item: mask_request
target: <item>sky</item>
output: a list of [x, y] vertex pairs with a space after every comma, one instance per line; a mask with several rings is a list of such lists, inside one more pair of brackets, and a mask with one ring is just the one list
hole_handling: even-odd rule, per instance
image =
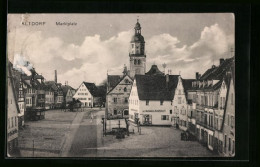
[[[151, 65], [156, 64], [162, 72], [163, 70], [162, 64], [166, 64], [166, 72], [171, 69], [171, 74], [181, 74], [182, 78], [195, 78], [195, 72], [203, 73], [213, 65], [219, 65], [219, 58], [230, 58], [234, 53], [230, 52], [231, 48], [235, 48], [234, 42], [235, 38], [235, 16], [231, 13], [208, 13], [186, 14], [182, 13], [178, 14], [165, 13], [143, 14], [133, 13], [135, 14], [9, 14], [7, 23], [8, 37], [8, 59], [15, 64], [25, 72], [29, 74], [28, 69], [34, 67], [38, 73], [43, 75], [46, 80], [54, 80], [54, 70], [57, 70], [58, 76], [58, 82], [64, 84], [66, 80], [72, 87], [77, 88], [84, 81], [99, 84], [106, 79], [107, 74], [122, 74], [124, 64], [129, 68], [129, 50], [131, 37], [134, 35], [134, 27], [138, 17], [141, 25], [146, 47], [146, 72], [150, 69]], [[36, 26], [21, 24], [27, 22], [45, 22], [45, 24]], [[66, 26], [68, 25], [58, 26], [55, 22], [67, 22], [76, 23], [76, 25]], [[26, 60], [30, 62], [30, 65], [25, 65]]]

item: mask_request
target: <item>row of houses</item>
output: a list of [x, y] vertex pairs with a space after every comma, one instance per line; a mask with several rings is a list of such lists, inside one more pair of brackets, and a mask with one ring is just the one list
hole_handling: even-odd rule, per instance
[[198, 73], [197, 78], [187, 90], [187, 100], [189, 101], [188, 106], [189, 110], [185, 119], [188, 121], [187, 127], [190, 132], [203, 144], [207, 146], [211, 150], [217, 152], [222, 155], [227, 156], [235, 156], [235, 69], [235, 61], [234, 57], [225, 60], [220, 58], [220, 65], [217, 67], [213, 65], [212, 68], [208, 69], [201, 77]]
[[18, 145], [18, 130], [24, 127], [25, 121], [32, 120], [33, 116], [37, 115], [37, 118], [44, 118], [45, 110], [52, 109], [68, 108], [68, 105], [75, 99], [81, 101], [81, 106], [86, 107], [91, 107], [100, 106], [104, 105], [105, 95], [105, 90], [104, 86], [97, 86], [93, 83], [83, 82], [77, 90], [68, 85], [68, 83], [66, 80], [65, 86], [57, 82], [57, 72], [55, 69], [55, 76], [54, 81], [46, 81], [42, 75], [38, 74], [36, 70], [33, 68], [30, 69], [30, 75], [25, 74], [21, 69], [14, 67], [12, 63], [9, 60], [8, 65], [8, 72], [7, 76], [8, 80], [8, 96], [7, 109], [8, 113], [7, 124], [7, 135], [8, 141], [7, 154], [14, 154]]
[[[25, 121], [31, 120], [33, 116], [37, 115], [37, 118], [44, 118], [44, 112], [46, 109], [59, 108], [63, 106], [67, 103], [71, 101], [75, 91], [76, 90], [68, 85], [62, 85], [61, 83], [57, 83], [57, 80], [53, 81], [45, 81], [45, 79], [42, 75], [38, 74], [34, 68], [30, 68], [30, 75], [25, 74], [21, 69], [14, 67], [12, 63], [9, 60], [7, 67], [8, 88], [7, 111], [7, 136], [8, 142], [7, 153], [10, 154], [14, 153], [18, 144], [18, 130], [24, 127]], [[57, 79], [57, 76], [54, 77]]]
[[234, 57], [225, 60], [221, 59], [218, 67], [214, 65], [201, 76], [197, 73], [197, 79], [184, 79], [179, 75], [175, 75], [152, 74], [138, 75], [135, 76], [129, 98], [129, 120], [136, 123], [138, 122], [142, 125], [170, 125], [181, 129], [181, 130], [190, 132], [200, 142], [210, 150], [224, 156], [235, 156], [235, 98]]

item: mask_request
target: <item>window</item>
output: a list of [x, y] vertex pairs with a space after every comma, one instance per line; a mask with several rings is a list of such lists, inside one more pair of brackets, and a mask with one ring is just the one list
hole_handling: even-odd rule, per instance
[[138, 65], [142, 64], [141, 63], [140, 59], [139, 61], [138, 59]]
[[172, 106], [173, 102], [171, 99], [171, 104]]
[[12, 118], [11, 121], [12, 119], [11, 124], [11, 128], [14, 126], [13, 121], [13, 116]]
[[88, 95], [88, 93], [85, 93], [85, 95]]
[[227, 136], [225, 134], [224, 146], [226, 149], [227, 141]]
[[149, 105], [149, 100], [146, 100], [146, 105]]
[[161, 120], [169, 120], [169, 115], [161, 115]]
[[163, 100], [160, 100], [160, 105], [163, 105]]
[[184, 107], [182, 107], [181, 112], [182, 115], [186, 115], [186, 111]]
[[228, 151], [231, 151], [231, 138], [229, 138], [229, 142]]
[[230, 124], [230, 116], [228, 114], [227, 123], [228, 127]]
[[134, 62], [135, 66], [137, 64], [137, 60], [135, 58]]
[[88, 100], [91, 100], [91, 98], [88, 98]]
[[15, 116], [15, 126], [17, 126], [17, 121]]
[[114, 113], [114, 115], [117, 115], [117, 110], [115, 108]]
[[227, 98], [223, 97], [223, 109], [225, 107], [225, 103], [226, 99]]
[[128, 99], [129, 98], [125, 97], [125, 103], [128, 103]]
[[181, 95], [181, 90], [178, 90], [178, 94]]
[[234, 116], [231, 116], [231, 127], [233, 128], [235, 124], [234, 120], [235, 122], [234, 117]]
[[125, 92], [127, 92], [127, 88], [125, 86], [124, 91]]
[[172, 114], [172, 110], [170, 110], [170, 114]]
[[131, 44], [132, 48], [134, 48], [134, 44]]
[[234, 101], [233, 93], [231, 93], [231, 105], [233, 105], [234, 104], [233, 99]]
[[235, 141], [233, 139], [233, 141], [232, 154], [236, 153], [235, 152]]
[[114, 103], [117, 103], [117, 98], [114, 98]]
[[180, 97], [178, 97], [178, 104], [182, 104], [181, 103], [182, 98]]

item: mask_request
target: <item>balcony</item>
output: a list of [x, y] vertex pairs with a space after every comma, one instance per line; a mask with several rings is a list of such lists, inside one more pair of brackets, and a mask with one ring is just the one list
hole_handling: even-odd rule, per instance
[[45, 101], [45, 99], [43, 98], [39, 99], [38, 98], [38, 103], [44, 103]]
[[208, 129], [210, 130], [214, 130], [216, 129], [212, 126], [210, 126], [204, 121], [197, 121], [196, 119], [196, 123], [201, 126], [203, 126], [203, 127]]

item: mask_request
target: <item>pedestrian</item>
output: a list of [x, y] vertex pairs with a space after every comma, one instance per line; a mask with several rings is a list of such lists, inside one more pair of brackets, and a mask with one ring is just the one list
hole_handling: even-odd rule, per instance
[[127, 134], [129, 137], [129, 120], [127, 120], [126, 129], [127, 127]]
[[93, 114], [91, 112], [91, 123], [93, 120]]
[[139, 133], [141, 136], [141, 130], [140, 121], [138, 121], [139, 127]]

